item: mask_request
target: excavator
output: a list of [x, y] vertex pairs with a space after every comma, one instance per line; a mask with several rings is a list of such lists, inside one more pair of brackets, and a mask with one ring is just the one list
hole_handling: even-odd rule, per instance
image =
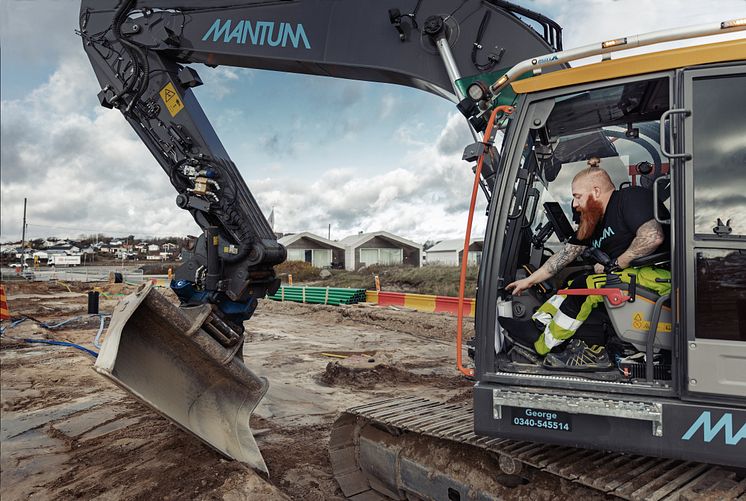
[[[560, 25], [545, 16], [503, 0], [248, 0], [236, 1], [166, 0], [82, 0], [79, 34], [100, 85], [99, 104], [120, 111], [163, 168], [177, 193], [176, 206], [189, 212], [202, 230], [191, 256], [177, 269], [170, 287], [181, 302], [177, 307], [152, 287], [145, 287], [118, 303], [95, 369], [225, 456], [268, 472], [249, 425], [250, 416], [270, 383], [247, 368], [243, 360], [252, 354], [243, 332], [259, 301], [281, 285], [273, 269], [287, 256], [191, 90], [203, 84], [194, 66], [236, 66], [405, 85], [449, 99], [464, 116], [475, 140], [463, 152], [475, 174], [464, 261], [476, 197], [480, 191], [488, 202], [486, 232], [478, 282], [474, 338], [465, 346], [458, 330], [457, 368], [474, 383], [472, 405], [448, 404], [404, 396], [344, 410], [333, 426], [329, 448], [334, 475], [348, 499], [494, 499], [502, 478], [529, 479], [539, 469], [602, 493], [628, 499], [680, 499], [713, 492], [718, 499], [737, 498], [746, 492], [746, 204], [743, 193], [746, 186], [746, 38], [614, 58], [617, 50], [746, 29], [746, 19], [725, 19], [721, 22], [619, 38], [565, 51]], [[671, 248], [632, 264], [668, 268], [672, 277], [654, 291], [635, 282], [612, 280], [593, 292], [604, 299], [584, 325], [584, 335], [605, 345], [615, 367], [581, 373], [547, 368], [511, 342], [498, 318], [528, 319], [549, 296], [568, 293], [567, 282], [597, 264], [610, 265], [600, 253], [584, 253], [555, 277], [515, 296], [505, 286], [534, 272], [573, 235], [570, 181], [589, 157], [599, 158], [619, 190], [642, 185], [654, 199], [656, 220], [670, 232]], [[599, 54], [601, 62], [571, 68], [573, 61]]]

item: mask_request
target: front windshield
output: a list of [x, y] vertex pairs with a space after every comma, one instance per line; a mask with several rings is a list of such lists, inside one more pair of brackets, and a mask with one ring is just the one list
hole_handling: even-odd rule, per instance
[[[600, 166], [607, 171], [617, 189], [632, 186], [651, 188], [655, 179], [668, 173], [668, 160], [660, 154], [659, 117], [668, 107], [668, 78], [662, 78], [579, 92], [556, 98], [551, 112], [540, 129], [531, 130], [525, 142], [520, 166], [530, 174], [523, 190], [520, 181], [516, 180], [511, 214], [524, 216], [523, 226], [538, 227], [547, 221], [543, 208], [545, 202], [558, 202], [568, 220], [573, 220], [571, 183], [577, 173], [588, 166], [588, 158], [595, 157], [600, 159]], [[546, 244], [555, 248], [559, 242], [554, 234]], [[667, 202], [667, 190], [662, 190], [660, 201]]]

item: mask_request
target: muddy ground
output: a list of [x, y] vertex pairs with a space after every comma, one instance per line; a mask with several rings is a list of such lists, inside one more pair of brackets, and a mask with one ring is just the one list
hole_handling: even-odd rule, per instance
[[[251, 424], [270, 472], [268, 479], [237, 463], [225, 459], [93, 371], [94, 357], [74, 348], [27, 343], [20, 339], [55, 340], [80, 344], [92, 350], [99, 323], [98, 317], [85, 317], [54, 330], [44, 327], [86, 313], [86, 286], [73, 284], [9, 283], [7, 289], [11, 315], [29, 319], [5, 331], [0, 348], [2, 424], [1, 496], [3, 500], [28, 499], [291, 499], [326, 500], [343, 499], [333, 478], [326, 445], [333, 420], [346, 407], [386, 397], [413, 395], [451, 402], [469, 400], [471, 384], [455, 370], [455, 317], [363, 305], [333, 307], [263, 301], [251, 321], [246, 324], [248, 337], [243, 356], [251, 370], [270, 379], [270, 390], [255, 412]], [[505, 499], [554, 499], [558, 491], [572, 497], [575, 487], [538, 479], [532, 486], [520, 486], [505, 491]], [[101, 284], [100, 312], [111, 312], [123, 295], [134, 290], [133, 286]]]

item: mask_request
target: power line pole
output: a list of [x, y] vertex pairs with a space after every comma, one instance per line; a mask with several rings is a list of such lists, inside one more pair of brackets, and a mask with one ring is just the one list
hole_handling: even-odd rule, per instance
[[26, 256], [25, 255], [25, 246], [26, 224], [26, 216], [27, 202], [27, 198], [24, 198], [23, 220], [22, 233], [22, 244], [21, 248], [22, 258], [22, 264], [24, 264]]

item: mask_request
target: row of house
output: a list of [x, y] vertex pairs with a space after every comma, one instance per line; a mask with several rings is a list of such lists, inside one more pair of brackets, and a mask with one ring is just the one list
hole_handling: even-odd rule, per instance
[[114, 240], [106, 244], [97, 244], [97, 250], [103, 254], [113, 255], [116, 259], [140, 259], [144, 258], [147, 260], [169, 260], [174, 259], [178, 256], [179, 248], [177, 244], [167, 242], [162, 245], [143, 243], [129, 244]]
[[361, 233], [347, 237], [339, 241], [332, 241], [309, 232], [305, 232], [284, 236], [277, 241], [286, 247], [288, 255], [288, 261], [304, 261], [318, 267], [329, 267], [342, 269], [355, 270], [363, 266], [368, 266], [377, 264], [388, 265], [399, 265], [406, 264], [414, 266], [421, 266], [423, 254], [422, 245], [385, 231]]
[[60, 264], [65, 265], [78, 265], [84, 262], [91, 261], [96, 251], [92, 246], [86, 246], [76, 243], [63, 240], [53, 240], [51, 241], [45, 241], [36, 249], [26, 246], [25, 248], [20, 245], [11, 244], [3, 246], [1, 250], [4, 260], [5, 258], [16, 262], [12, 264], [56, 265]]
[[[351, 270], [356, 270], [363, 266], [377, 265], [409, 265], [418, 267], [424, 264], [460, 265], [463, 253], [464, 241], [459, 239], [441, 241], [426, 251], [423, 251], [423, 246], [412, 241], [385, 231], [379, 231], [349, 236], [339, 241], [332, 241], [309, 232], [282, 236], [278, 241], [287, 248], [287, 261], [304, 261], [321, 268], [328, 267]], [[468, 258], [469, 264], [478, 265], [481, 260], [483, 239], [473, 239], [470, 244]]]
[[34, 248], [27, 246], [21, 249], [21, 243], [4, 245], [0, 248], [0, 252], [7, 259], [15, 259], [27, 262], [31, 260], [41, 265], [50, 264], [63, 260], [57, 258], [61, 256], [78, 257], [78, 261], [72, 260], [65, 261], [70, 264], [79, 264], [92, 261], [96, 254], [109, 255], [117, 259], [129, 259], [166, 260], [176, 259], [180, 253], [178, 244], [168, 242], [162, 245], [142, 243], [130, 244], [117, 240], [113, 240], [107, 243], [100, 242], [89, 245], [85, 245], [72, 241], [52, 239], [37, 243]]

